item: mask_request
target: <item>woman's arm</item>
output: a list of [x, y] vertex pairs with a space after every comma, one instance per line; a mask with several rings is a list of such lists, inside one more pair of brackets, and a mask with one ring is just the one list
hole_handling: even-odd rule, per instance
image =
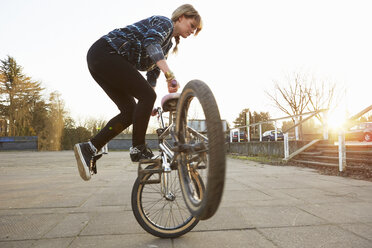
[[[156, 64], [161, 71], [163, 72], [166, 77], [168, 85], [168, 92], [171, 93], [177, 92], [178, 88], [180, 87], [173, 74], [169, 68], [165, 59], [163, 59], [158, 61], [157, 60]], [[172, 75], [172, 77], [168, 78], [170, 77], [166, 75]]]
[[170, 70], [165, 59], [163, 59], [158, 61], [157, 60], [156, 64], [161, 71], [165, 74], [165, 73], [170, 72]]

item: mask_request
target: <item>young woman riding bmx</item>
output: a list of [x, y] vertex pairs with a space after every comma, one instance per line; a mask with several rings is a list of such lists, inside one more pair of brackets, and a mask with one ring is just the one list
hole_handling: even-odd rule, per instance
[[[161, 72], [165, 75], [169, 93], [177, 92], [179, 85], [176, 80], [166, 61], [169, 51], [173, 44], [171, 38], [175, 39], [176, 45], [172, 52], [177, 52], [180, 37], [185, 38], [192, 34], [196, 35], [202, 30], [202, 21], [199, 14], [192, 5], [186, 4], [177, 8], [173, 13], [171, 19], [163, 16], [153, 16], [122, 28], [116, 29], [105, 35], [93, 44], [89, 50], [87, 56], [88, 67], [91, 74], [94, 79], [117, 106], [120, 112], [117, 116], [113, 117], [101, 131], [88, 142], [79, 143], [74, 146], [74, 150], [80, 176], [85, 180], [89, 180], [91, 176], [91, 164], [96, 162], [99, 157], [97, 153], [103, 146], [133, 123], [132, 147], [130, 149], [130, 156], [133, 163], [142, 159], [149, 159], [153, 157], [151, 150], [146, 146], [145, 135], [151, 113], [156, 97], [155, 88], [157, 79]], [[138, 71], [147, 71], [146, 80]]]

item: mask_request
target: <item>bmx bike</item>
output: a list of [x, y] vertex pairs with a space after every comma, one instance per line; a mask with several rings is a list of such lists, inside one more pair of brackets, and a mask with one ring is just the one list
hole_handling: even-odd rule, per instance
[[[190, 231], [198, 224], [199, 220], [206, 220], [214, 215], [220, 203], [223, 191], [225, 175], [225, 161], [224, 134], [219, 112], [215, 99], [209, 87], [203, 82], [199, 80], [192, 80], [186, 85], [181, 93], [172, 93], [165, 96], [162, 100], [162, 107], [156, 109], [160, 127], [157, 131], [160, 153], [155, 159], [141, 160], [138, 166], [138, 176], [132, 188], [131, 203], [134, 216], [142, 228], [153, 235], [163, 238], [173, 238], [178, 237]], [[196, 117], [204, 121], [204, 128], [196, 128], [192, 124]], [[169, 112], [168, 125], [166, 125], [164, 113]]]

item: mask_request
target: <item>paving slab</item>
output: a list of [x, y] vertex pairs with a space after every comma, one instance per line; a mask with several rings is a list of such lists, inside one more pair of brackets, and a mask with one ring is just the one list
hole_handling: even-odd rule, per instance
[[371, 248], [371, 241], [347, 231], [337, 226], [331, 225], [322, 225], [320, 226], [308, 226], [276, 228], [267, 228], [259, 230], [262, 234], [278, 246], [288, 248], [295, 248], [299, 247], [304, 248], [322, 247], [333, 248], [348, 248], [352, 247], [365, 248]]
[[63, 219], [63, 216], [56, 214], [40, 214], [36, 215], [18, 215], [0, 216], [0, 240], [19, 240], [36, 239], [40, 239], [52, 228]]
[[81, 235], [95, 236], [96, 235], [106, 235], [127, 234], [131, 234], [140, 233], [143, 231], [134, 218], [132, 211], [121, 211], [119, 212], [110, 212], [96, 213], [90, 217], [90, 220], [85, 228], [82, 230]]
[[64, 215], [64, 218], [47, 233], [43, 237], [49, 239], [55, 238], [66, 237], [73, 237], [78, 236], [81, 232], [81, 230], [85, 228], [87, 225], [90, 219], [90, 217], [88, 213], [71, 213], [73, 214], [68, 214]]
[[146, 248], [170, 248], [174, 247], [173, 240], [169, 239], [162, 239], [151, 236], [144, 233], [139, 234], [114, 235], [94, 236], [80, 236], [75, 239], [68, 247], [75, 248], [83, 248], [87, 247], [88, 248], [97, 247], [114, 248], [118, 247], [133, 248], [141, 247]]
[[325, 220], [331, 223], [347, 224], [350, 223], [370, 223], [372, 218], [371, 203], [365, 202], [360, 202], [348, 203], [332, 203], [314, 204], [310, 204], [299, 206], [298, 207], [307, 212]]
[[199, 222], [192, 231], [177, 239], [160, 239], [145, 232], [136, 221], [131, 210], [131, 190], [137, 175], [137, 166], [130, 161], [128, 152], [111, 152], [98, 161], [98, 172], [88, 183], [80, 179], [72, 150], [61, 152], [0, 152], [0, 247], [145, 247], [149, 248], [162, 247], [283, 247], [372, 247], [372, 182], [333, 176], [321, 175], [312, 169], [278, 165], [271, 165], [243, 160], [228, 158], [225, 190], [219, 210], [211, 219]]
[[[193, 232], [189, 234], [174, 240], [174, 247], [185, 248], [193, 247], [214, 248], [218, 247], [224, 248], [230, 247], [259, 248], [273, 248], [278, 246], [274, 244], [264, 236], [255, 230], [251, 230], [230, 230], [207, 232]], [[202, 245], [199, 244], [202, 242]]]
[[1, 243], [0, 243], [2, 248], [27, 248], [32, 247], [32, 245], [36, 242], [38, 241], [34, 240], [27, 240], [25, 241], [1, 241]]
[[259, 207], [252, 207], [241, 209], [242, 214], [246, 220], [250, 225], [258, 228], [263, 227], [281, 227], [293, 226], [314, 225], [318, 225], [327, 223], [322, 219], [298, 208], [293, 206], [261, 206]]

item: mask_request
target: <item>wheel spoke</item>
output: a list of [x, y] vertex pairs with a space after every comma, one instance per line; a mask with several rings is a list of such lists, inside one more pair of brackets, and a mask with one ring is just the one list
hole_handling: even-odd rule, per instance
[[[155, 226], [160, 229], [165, 231], [168, 230], [178, 229], [183, 230], [183, 226], [187, 225], [191, 221], [197, 223], [197, 222], [190, 213], [184, 203], [181, 188], [179, 182], [178, 174], [177, 170], [172, 170], [169, 175], [169, 179], [168, 183], [169, 191], [168, 191], [171, 196], [167, 201], [164, 195], [160, 193], [160, 184], [142, 184], [140, 188], [142, 193], [140, 194], [141, 198], [141, 203], [142, 211], [148, 220]], [[152, 176], [148, 176], [147, 180], [151, 180]]]

